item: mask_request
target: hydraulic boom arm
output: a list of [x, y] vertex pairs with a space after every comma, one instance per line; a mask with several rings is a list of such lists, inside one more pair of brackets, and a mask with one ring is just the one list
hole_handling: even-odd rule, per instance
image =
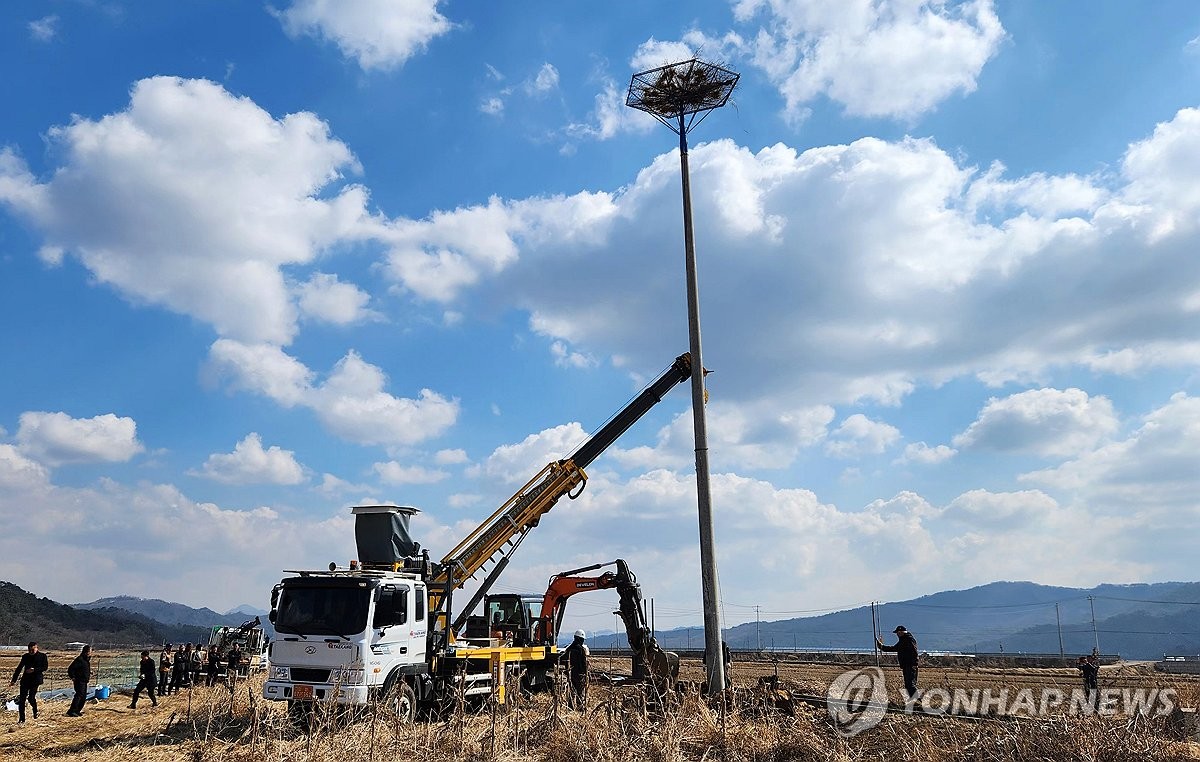
[[[691, 356], [685, 353], [677, 358], [670, 367], [583, 444], [568, 458], [550, 463], [442, 559], [429, 586], [431, 612], [443, 612], [449, 590], [460, 587], [490, 562], [504, 563], [526, 535], [564, 494], [573, 499], [581, 493], [586, 481], [585, 468], [660, 400], [672, 388], [691, 376]], [[495, 580], [494, 572], [484, 581], [471, 604], [463, 608], [462, 621]], [[453, 630], [461, 627], [461, 621], [456, 621]]]
[[[639, 678], [639, 664], [645, 668], [656, 688], [662, 693], [672, 686], [678, 676], [679, 658], [675, 653], [664, 651], [658, 644], [645, 618], [640, 585], [624, 560], [618, 559], [610, 564], [598, 564], [561, 573], [551, 578], [544, 597], [534, 642], [552, 644], [556, 641], [565, 611], [567, 598], [577, 593], [603, 589], [617, 589], [619, 596], [619, 610], [635, 660], [635, 678]], [[574, 576], [580, 573], [594, 570], [609, 565], [615, 565], [616, 571], [593, 577]]]

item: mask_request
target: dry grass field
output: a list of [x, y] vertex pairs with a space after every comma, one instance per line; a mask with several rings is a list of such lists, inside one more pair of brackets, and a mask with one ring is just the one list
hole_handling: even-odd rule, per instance
[[[735, 688], [727, 712], [719, 712], [694, 693], [682, 697], [678, 705], [659, 715], [647, 711], [637, 689], [592, 685], [587, 713], [570, 711], [550, 695], [540, 695], [501, 710], [457, 711], [438, 721], [401, 726], [370, 714], [351, 718], [344, 713], [318, 717], [312, 732], [301, 732], [289, 722], [283, 705], [261, 701], [256, 680], [240, 686], [233, 697], [225, 688], [199, 688], [160, 700], [157, 709], [141, 701], [136, 711], [128, 710], [128, 695], [89, 704], [82, 718], [65, 718], [66, 701], [43, 702], [40, 719], [18, 726], [15, 711], [0, 714], [0, 760], [61, 760], [65, 762], [117, 762], [185, 760], [196, 762], [371, 762], [402, 759], [423, 762], [455, 760], [543, 760], [547, 762], [613, 762], [628, 760], [932, 760], [1111, 760], [1124, 761], [1200, 759], [1200, 744], [1174, 738], [1163, 720], [1140, 717], [1060, 717], [1025, 720], [998, 718], [981, 721], [888, 714], [878, 726], [848, 739], [838, 735], [826, 709], [797, 701], [782, 711], [758, 685], [760, 677], [778, 674], [780, 688], [821, 695], [844, 666], [734, 661]], [[1076, 687], [1074, 670], [922, 669], [922, 686]], [[1147, 667], [1106, 668], [1102, 684], [1171, 687], [1192, 707], [1200, 696], [1200, 680], [1155, 674]], [[55, 678], [64, 681], [69, 654], [50, 654]], [[685, 662], [683, 679], [700, 679], [701, 665]], [[5, 654], [0, 661], [10, 677], [17, 656]], [[895, 670], [887, 670], [888, 685], [900, 684]], [[595, 667], [606, 668], [604, 657], [594, 657]]]

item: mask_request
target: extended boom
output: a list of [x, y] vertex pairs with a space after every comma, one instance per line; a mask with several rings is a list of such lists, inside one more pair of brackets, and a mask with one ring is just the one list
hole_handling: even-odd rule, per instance
[[672, 388], [691, 376], [691, 356], [686, 353], [676, 358], [670, 367], [586, 441], [568, 458], [550, 463], [442, 559], [430, 584], [430, 603], [432, 612], [443, 612], [450, 591], [461, 586], [491, 561], [496, 561], [497, 565], [468, 605], [461, 609], [463, 614], [452, 629], [459, 629], [466, 617], [490, 587], [497, 574], [507, 562], [509, 553], [519, 545], [526, 535], [564, 494], [573, 499], [581, 493], [587, 479], [584, 469], [657, 403]]

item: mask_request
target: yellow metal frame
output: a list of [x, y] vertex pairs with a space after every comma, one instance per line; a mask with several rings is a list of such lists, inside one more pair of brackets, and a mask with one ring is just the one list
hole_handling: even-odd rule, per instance
[[548, 512], [564, 494], [574, 498], [579, 492], [571, 492], [586, 482], [586, 473], [568, 458], [547, 465], [443, 558], [441, 564], [443, 569], [429, 584], [430, 609], [436, 611], [441, 608], [444, 587], [452, 570], [454, 575], [454, 587], [459, 588], [501, 550], [515, 536], [536, 525], [541, 516]]

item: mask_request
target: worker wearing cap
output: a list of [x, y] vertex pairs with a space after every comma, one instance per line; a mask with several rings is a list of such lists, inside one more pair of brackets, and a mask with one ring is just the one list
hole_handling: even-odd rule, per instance
[[566, 662], [568, 681], [568, 707], [582, 711], [586, 709], [588, 677], [588, 661], [590, 653], [586, 643], [586, 634], [584, 630], [579, 629], [574, 632], [573, 642], [560, 654], [560, 662]]
[[881, 651], [895, 652], [903, 675], [905, 690], [910, 700], [915, 698], [917, 693], [918, 661], [918, 654], [916, 638], [902, 625], [898, 625], [893, 632], [898, 636], [898, 641], [895, 645], [887, 646], [877, 637], [876, 644]]

